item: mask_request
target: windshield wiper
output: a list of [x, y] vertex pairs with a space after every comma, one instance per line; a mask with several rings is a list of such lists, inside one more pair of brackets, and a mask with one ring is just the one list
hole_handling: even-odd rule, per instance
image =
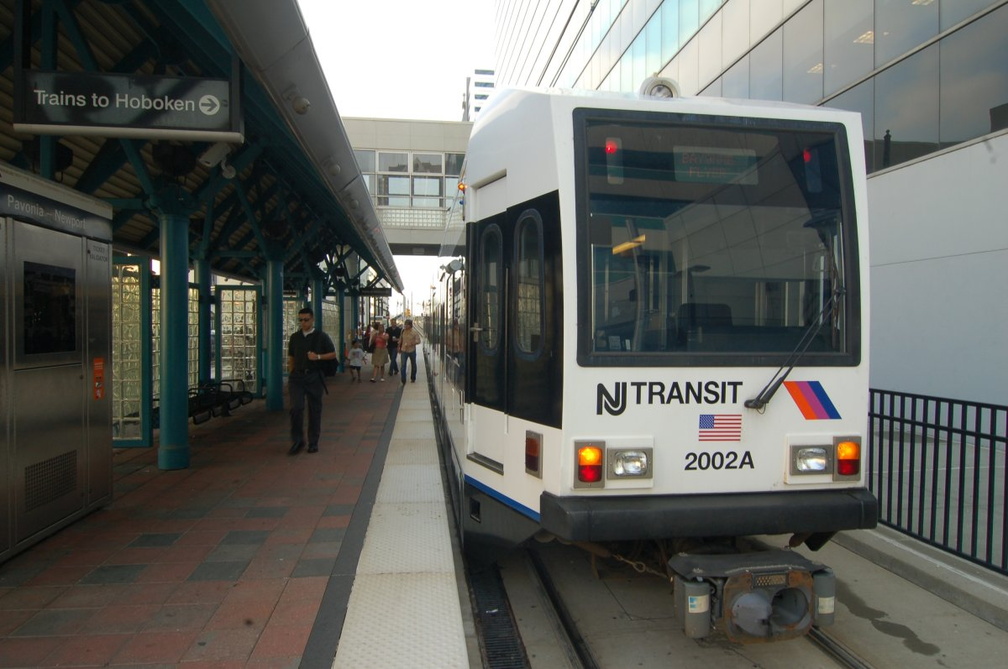
[[829, 320], [832, 322], [838, 299], [844, 295], [845, 291], [843, 287], [839, 287], [824, 304], [821, 310], [806, 329], [794, 350], [789, 355], [768, 383], [757, 396], [744, 402], [746, 408], [762, 411], [797, 364], [821, 330], [826, 320], [825, 316], [828, 310], [831, 312]]

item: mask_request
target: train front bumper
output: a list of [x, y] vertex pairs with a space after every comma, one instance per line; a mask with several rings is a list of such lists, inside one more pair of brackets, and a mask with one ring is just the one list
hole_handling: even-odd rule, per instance
[[540, 521], [543, 529], [561, 538], [572, 541], [613, 541], [683, 537], [721, 537], [772, 534], [832, 534], [840, 530], [871, 529], [877, 525], [878, 503], [873, 494], [864, 488], [836, 490], [809, 490], [762, 493], [644, 496], [557, 496], [544, 491], [540, 497]]

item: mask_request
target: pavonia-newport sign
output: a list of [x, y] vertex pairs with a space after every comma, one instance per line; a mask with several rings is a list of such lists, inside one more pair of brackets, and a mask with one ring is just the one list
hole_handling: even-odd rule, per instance
[[23, 70], [13, 126], [16, 131], [39, 134], [98, 135], [108, 137], [171, 138], [209, 141], [242, 142], [242, 126], [237, 88], [230, 80], [220, 79]]

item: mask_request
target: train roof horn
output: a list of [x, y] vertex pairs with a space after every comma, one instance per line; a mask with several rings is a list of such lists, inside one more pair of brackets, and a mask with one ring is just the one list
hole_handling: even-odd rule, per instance
[[674, 80], [667, 78], [652, 76], [645, 79], [639, 90], [639, 94], [644, 97], [665, 98], [672, 98], [680, 96], [680, 90], [678, 85]]

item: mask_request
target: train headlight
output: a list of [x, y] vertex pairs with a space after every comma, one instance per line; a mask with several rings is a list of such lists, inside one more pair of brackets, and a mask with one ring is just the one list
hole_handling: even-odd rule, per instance
[[652, 474], [652, 448], [635, 448], [633, 449], [611, 449], [607, 455], [609, 463], [608, 474], [610, 478], [650, 478]]
[[794, 466], [798, 473], [823, 473], [828, 472], [828, 467], [829, 463], [827, 449], [822, 447], [800, 447], [794, 450]]
[[830, 480], [833, 473], [835, 448], [832, 444], [809, 444], [791, 444], [790, 449], [789, 481], [793, 483], [822, 483]]
[[576, 474], [574, 484], [574, 488], [600, 488], [605, 486], [603, 476], [605, 461], [605, 443], [601, 441], [575, 441], [575, 464]]

